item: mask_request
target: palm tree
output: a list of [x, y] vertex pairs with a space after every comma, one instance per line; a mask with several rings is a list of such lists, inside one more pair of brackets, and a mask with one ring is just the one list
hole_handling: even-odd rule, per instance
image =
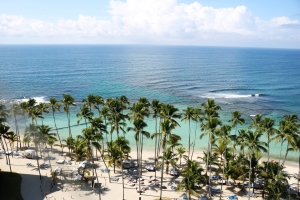
[[7, 122], [7, 118], [9, 117], [8, 111], [9, 112], [4, 104], [0, 104], [0, 124], [5, 124], [3, 123]]
[[[254, 152], [258, 151], [262, 151], [267, 152], [267, 149], [265, 148], [267, 145], [267, 143], [266, 142], [262, 142], [260, 138], [263, 134], [262, 133], [258, 131], [254, 132], [249, 130], [248, 132], [247, 130], [247, 134], [244, 135], [244, 145], [248, 147], [248, 151], [250, 163], [249, 168], [249, 183], [250, 185], [251, 177], [251, 173], [252, 169], [251, 166], [252, 157], [254, 153]], [[250, 192], [250, 186], [249, 188], [249, 194]], [[249, 198], [250, 200], [250, 195]]]
[[168, 148], [166, 151], [167, 152], [163, 155], [165, 156], [160, 156], [159, 159], [164, 160], [160, 163], [162, 164], [163, 161], [166, 166], [166, 171], [165, 171], [167, 175], [169, 172], [169, 165], [170, 165], [175, 168], [176, 168], [176, 163], [178, 160], [177, 156], [176, 158], [177, 155], [172, 152], [171, 149]]
[[68, 123], [69, 133], [69, 137], [73, 137], [72, 136], [70, 125], [70, 106], [74, 106], [77, 105], [73, 102], [75, 101], [73, 97], [71, 95], [67, 94], [63, 94], [63, 99], [61, 101], [64, 107], [64, 111], [66, 112], [67, 116]]
[[297, 139], [299, 136], [299, 130], [300, 124], [298, 122], [298, 116], [295, 114], [291, 114], [293, 115], [284, 115], [284, 119], [288, 122], [289, 126], [290, 133], [288, 134], [291, 136], [287, 137], [286, 135], [287, 147], [286, 152], [282, 165], [284, 166], [285, 161], [289, 151], [290, 145], [291, 145], [293, 149], [293, 147], [297, 147]]
[[184, 112], [183, 114], [184, 118], [180, 121], [184, 121], [187, 122], [188, 120], [189, 129], [189, 133], [188, 148], [188, 159], [190, 159], [190, 148], [191, 144], [190, 139], [190, 124], [191, 120], [196, 120], [195, 115], [194, 117], [195, 112], [194, 114], [194, 108], [192, 107], [186, 107], [188, 108], [183, 110]]
[[149, 115], [149, 111], [148, 107], [146, 107], [144, 103], [138, 102], [136, 103], [134, 103], [130, 109], [132, 111], [129, 114], [130, 118], [130, 122], [135, 121], [133, 120], [142, 119], [143, 121], [144, 117], [148, 117]]
[[27, 122], [26, 117], [27, 116], [25, 116], [28, 110], [28, 102], [22, 102], [21, 104], [20, 102], [21, 114], [24, 118], [25, 126], [26, 128], [27, 125], [26, 120]]
[[34, 122], [34, 117], [33, 112], [35, 111], [35, 107], [36, 103], [37, 103], [35, 99], [29, 98], [28, 102], [27, 103], [26, 111], [28, 112], [28, 118], [32, 118], [32, 125]]
[[[228, 121], [231, 122], [232, 122], [232, 128], [235, 128], [235, 138], [237, 138], [237, 125], [239, 124], [241, 125], [245, 123], [245, 121], [242, 117], [241, 119], [241, 115], [240, 111], [235, 111], [230, 114], [232, 114], [232, 118]], [[235, 142], [234, 145], [235, 147]], [[235, 153], [234, 151], [233, 154]]]
[[[10, 133], [6, 133], [4, 136], [4, 138], [8, 140], [11, 148], [12, 153], [13, 152], [14, 144], [15, 142], [19, 142], [19, 138], [17, 134], [13, 132], [8, 132]], [[13, 157], [13, 154], [12, 155]]]
[[198, 125], [198, 121], [200, 124], [200, 134], [201, 132], [201, 125], [203, 122], [203, 116], [202, 118], [203, 113], [201, 109], [202, 108], [196, 108], [194, 109], [194, 113], [193, 117], [196, 122], [194, 134], [193, 148], [192, 152], [191, 159], [192, 160], [194, 152], [194, 148], [196, 143], [196, 137]]
[[[19, 104], [15, 103], [14, 103], [11, 107], [9, 111], [10, 111], [10, 116], [14, 116], [14, 119], [16, 131], [15, 132], [18, 138], [17, 143], [17, 148], [18, 146], [18, 142], [22, 140], [20, 138], [18, 124], [17, 115], [20, 115], [21, 113], [21, 108]], [[21, 142], [20, 143], [20, 149], [21, 147]]]
[[47, 143], [50, 147], [51, 148], [51, 152], [52, 152], [52, 148], [54, 144], [57, 140], [56, 138], [50, 137], [48, 138], [47, 139]]
[[[157, 115], [160, 113], [160, 109], [161, 105], [160, 101], [156, 99], [152, 100], [152, 101], [150, 105], [153, 112], [153, 118], [155, 118], [155, 133], [159, 132], [158, 131], [158, 129], [157, 124], [158, 126], [157, 120], [159, 116]], [[155, 162], [155, 168], [157, 164], [157, 154], [158, 140], [156, 136], [155, 138], [155, 146], [154, 144], [155, 148], [154, 154]], [[155, 171], [155, 178], [156, 176], [156, 169]], [[153, 135], [151, 137], [153, 140]]]
[[39, 103], [36, 107], [36, 108], [39, 112], [41, 115], [41, 117], [40, 117], [42, 120], [42, 126], [43, 124], [43, 117], [44, 119], [43, 115], [44, 111], [45, 113], [49, 113], [50, 107], [51, 106], [47, 103], [41, 103], [43, 102]]
[[[162, 121], [160, 125], [161, 127], [161, 132], [153, 134], [155, 135], [153, 136], [161, 135], [161, 139], [160, 143], [163, 149], [163, 158], [162, 163], [161, 180], [161, 184], [162, 186], [163, 179], [164, 161], [165, 156], [166, 152], [166, 148], [167, 142], [170, 138], [175, 137], [179, 137], [176, 135], [171, 133], [175, 128], [176, 127], [176, 123], [173, 123], [170, 119], [166, 118], [163, 122]], [[162, 199], [162, 187], [160, 190], [160, 200]]]
[[[208, 135], [209, 138], [208, 143], [207, 154], [206, 169], [206, 173], [208, 173], [208, 166], [210, 169], [210, 173], [208, 183], [209, 181], [208, 191], [209, 189], [209, 197], [211, 194], [211, 187], [210, 189], [211, 181], [211, 164], [212, 162], [210, 160], [212, 148], [212, 144], [214, 136], [215, 131], [218, 126], [221, 125], [221, 121], [217, 118], [213, 116], [218, 116], [217, 112], [215, 110], [214, 112], [210, 109], [209, 108], [206, 112], [204, 109], [204, 114], [205, 112], [207, 116], [205, 118], [205, 123], [202, 124], [202, 129], [206, 131], [200, 135], [200, 139], [201, 139], [206, 135]], [[207, 113], [213, 114], [211, 115], [207, 115]], [[214, 105], [213, 107], [215, 107]], [[210, 103], [211, 105], [211, 102]]]
[[176, 191], [182, 191], [182, 190], [186, 192], [188, 196], [188, 199], [192, 199], [191, 196], [192, 195], [199, 197], [199, 193], [200, 193], [199, 189], [201, 189], [201, 185], [205, 185], [206, 183], [206, 177], [203, 175], [202, 174], [203, 170], [199, 164], [195, 161], [188, 160], [187, 165], [182, 171], [182, 178], [183, 176], [181, 183], [177, 185]]
[[[134, 127], [129, 127], [128, 126], [127, 131], [134, 131], [135, 133], [134, 137], [136, 141], [137, 157], [137, 161], [139, 168], [139, 176], [141, 176], [142, 170], [142, 156], [143, 140], [143, 136], [145, 136], [148, 138], [150, 137], [150, 133], [146, 131], [142, 130], [147, 127], [147, 124], [141, 119], [135, 119], [133, 123]], [[139, 190], [140, 188], [140, 183], [139, 185]]]
[[[287, 143], [287, 148], [289, 148], [289, 145], [293, 145], [292, 146], [296, 145], [296, 136], [297, 136], [295, 132], [294, 128], [288, 120], [284, 119], [279, 122], [279, 130], [276, 134], [271, 140], [275, 140], [276, 143], [281, 143], [280, 147], [280, 151], [278, 164], [280, 165], [281, 158], [282, 152], [283, 143], [286, 141]], [[282, 164], [284, 164], [283, 162]]]
[[[7, 144], [5, 140], [7, 136], [13, 134], [13, 132], [9, 131], [10, 127], [3, 124], [0, 124], [0, 139], [1, 145], [3, 149], [4, 150], [8, 151], [8, 148]], [[6, 158], [6, 162], [9, 166], [10, 167], [10, 171], [12, 174], [10, 159], [10, 154], [6, 153], [5, 152]], [[0, 114], [3, 116], [7, 115], [3, 112], [3, 113]], [[2, 119], [4, 119], [3, 117]], [[6, 145], [6, 149], [5, 147]]]
[[174, 119], [180, 119], [181, 117], [182, 116], [178, 113], [177, 112], [179, 111], [178, 108], [174, 107], [174, 105], [168, 104], [164, 104], [161, 106], [160, 115], [165, 121], [167, 119], [171, 121], [175, 126], [180, 126], [180, 124]]
[[92, 146], [98, 150], [100, 151], [101, 147], [101, 145], [97, 142], [102, 139], [102, 135], [101, 134], [97, 132], [92, 127], [88, 127], [82, 130], [83, 134], [82, 136], [80, 135], [77, 136], [78, 139], [81, 139], [81, 141], [80, 145], [82, 145], [85, 147], [87, 147], [87, 158], [92, 160], [93, 172], [93, 177], [94, 175], [94, 171], [96, 174], [98, 184], [99, 182], [97, 172], [94, 165], [94, 161], [92, 149]]
[[177, 151], [177, 155], [179, 156], [180, 164], [180, 168], [181, 166], [181, 159], [183, 158], [188, 159], [186, 155], [184, 155], [186, 152], [185, 148], [181, 146], [176, 149]]
[[43, 143], [46, 144], [47, 140], [52, 139], [52, 140], [56, 140], [55, 136], [57, 135], [54, 133], [50, 133], [51, 130], [52, 132], [52, 128], [50, 126], [46, 125], [38, 125], [37, 128], [37, 130], [40, 135], [40, 137]]
[[80, 112], [75, 115], [80, 118], [77, 120], [77, 124], [79, 124], [82, 119], [83, 118], [84, 118], [86, 126], [87, 128], [87, 120], [90, 121], [91, 121], [94, 114], [94, 113], [90, 111], [90, 109], [87, 104], [85, 104], [80, 108]]
[[261, 176], [270, 181], [264, 186], [267, 192], [268, 192], [268, 195], [267, 199], [269, 200], [273, 200], [274, 199], [278, 200], [282, 198], [288, 198], [289, 194], [288, 195], [289, 184], [287, 179], [289, 178], [288, 174], [282, 170], [285, 169], [283, 168], [285, 167], [276, 162], [269, 162], [271, 163], [264, 162], [263, 165], [263, 169], [265, 169], [261, 171]]
[[267, 161], [269, 164], [269, 144], [271, 141], [270, 136], [272, 136], [278, 132], [278, 131], [275, 127], [274, 129], [275, 124], [275, 120], [270, 118], [271, 117], [266, 117], [262, 122], [262, 128], [265, 133], [267, 137], [267, 141], [268, 157]]
[[52, 97], [50, 99], [50, 106], [52, 110], [53, 120], [54, 118], [54, 123], [57, 135], [60, 143], [60, 147], [61, 147], [63, 153], [63, 148], [60, 137], [57, 127], [56, 121], [55, 114], [56, 111], [60, 111], [61, 104], [60, 104], [56, 98]]
[[67, 144], [64, 145], [68, 148], [69, 152], [69, 155], [71, 155], [71, 149], [75, 148], [74, 147], [75, 139], [70, 136], [68, 137], [66, 137], [68, 138], [61, 140]]

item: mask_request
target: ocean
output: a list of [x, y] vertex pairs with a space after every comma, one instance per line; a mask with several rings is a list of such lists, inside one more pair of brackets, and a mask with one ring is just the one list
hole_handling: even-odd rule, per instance
[[[104, 98], [117, 97], [124, 95], [132, 102], [143, 96], [150, 100], [157, 99], [165, 103], [170, 103], [182, 110], [189, 106], [198, 107], [209, 98], [213, 98], [222, 108], [220, 112], [224, 124], [228, 123], [232, 111], [239, 110], [246, 121], [245, 129], [251, 121], [250, 115], [260, 114], [274, 118], [277, 124], [282, 118], [284, 114], [290, 114], [294, 113], [300, 116], [300, 50], [290, 49], [274, 49], [252, 48], [180, 46], [109, 45], [0, 45], [0, 101], [8, 103], [13, 100], [24, 101], [34, 97], [38, 102], [47, 102], [51, 96], [62, 100], [62, 94], [69, 94], [73, 96], [78, 105], [71, 110], [71, 124], [75, 125], [77, 121], [76, 115], [84, 98], [89, 94], [99, 95]], [[188, 125], [181, 121], [181, 127], [173, 131], [182, 136], [181, 143], [187, 147]], [[57, 113], [58, 127], [67, 127], [66, 115], [61, 108], [62, 112]], [[200, 140], [197, 132], [196, 149], [205, 149], [207, 144], [207, 138]], [[52, 114], [46, 114], [44, 123], [54, 127]], [[155, 121], [151, 119], [147, 119], [148, 131], [153, 134]], [[80, 134], [84, 125], [71, 128], [74, 135]], [[145, 140], [145, 148], [150, 150], [153, 145], [153, 140]], [[274, 156], [280, 152], [274, 143], [271, 148]], [[134, 144], [133, 133], [127, 133], [126, 138]], [[63, 129], [59, 132], [64, 137], [68, 137], [68, 129]], [[21, 124], [21, 133], [25, 126], [24, 120], [18, 118]], [[14, 130], [14, 125], [11, 120], [9, 126]], [[297, 153], [291, 153], [291, 157], [296, 157]], [[192, 134], [196, 126], [192, 125]]]

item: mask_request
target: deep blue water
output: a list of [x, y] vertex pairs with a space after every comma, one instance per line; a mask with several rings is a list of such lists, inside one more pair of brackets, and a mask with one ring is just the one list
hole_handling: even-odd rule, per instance
[[[246, 120], [250, 121], [250, 115], [255, 114], [269, 115], [275, 118], [278, 122], [284, 114], [294, 113], [300, 115], [300, 50], [210, 47], [174, 46], [142, 46], [120, 45], [1, 45], [0, 50], [0, 100], [26, 99], [30, 97], [38, 97], [38, 100], [46, 101], [51, 97], [61, 98], [63, 93], [70, 93], [79, 103], [90, 93], [100, 95], [104, 98], [126, 95], [132, 101], [143, 96], [151, 100], [155, 98], [167, 103], [172, 103], [182, 109], [188, 105], [198, 106], [208, 98], [213, 98], [222, 108], [222, 115], [225, 121], [229, 119], [231, 111], [240, 110]], [[62, 112], [62, 119], [65, 117]], [[74, 119], [74, 124], [78, 121]]]

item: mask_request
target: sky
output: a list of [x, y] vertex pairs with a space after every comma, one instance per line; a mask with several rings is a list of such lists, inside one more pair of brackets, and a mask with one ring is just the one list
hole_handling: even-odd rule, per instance
[[0, 0], [0, 44], [126, 44], [159, 45], [187, 45], [210, 46], [253, 47], [272, 48], [300, 48], [300, 0], [170, 0], [79, 0]]

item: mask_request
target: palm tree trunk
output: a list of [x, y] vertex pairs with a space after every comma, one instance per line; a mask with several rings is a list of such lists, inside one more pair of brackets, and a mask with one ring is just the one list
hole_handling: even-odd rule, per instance
[[191, 159], [192, 160], [194, 152], [194, 149], [196, 141], [196, 136], [197, 126], [197, 122], [196, 125], [194, 137], [193, 148], [192, 152]]
[[281, 158], [282, 150], [283, 142], [283, 138], [281, 141], [281, 147], [280, 152], [278, 165], [280, 165]]
[[161, 177], [160, 192], [160, 200], [162, 200], [162, 192], [163, 178], [164, 166], [164, 162], [166, 155], [166, 145], [164, 145], [163, 153], [162, 168], [161, 173]]
[[[6, 153], [7, 150], [8, 152], [8, 149], [7, 149], [5, 150], [5, 148], [4, 144], [5, 140], [5, 139], [0, 136], [1, 141], [1, 145], [3, 149], [4, 150], [6, 151], [5, 152], [6, 158], [6, 164], [10, 166], [10, 172], [12, 173], [10, 162], [9, 154]], [[3, 141], [4, 139], [4, 142]]]
[[57, 133], [58, 139], [59, 137], [60, 146], [62, 150], [63, 153], [63, 149], [60, 137], [57, 127], [55, 116], [53, 111], [53, 116], [55, 127]]
[[[154, 167], [155, 171], [154, 169], [155, 173], [155, 179], [156, 177], [156, 173], [157, 159], [157, 135], [155, 135], [155, 150], [154, 161], [154, 165], [155, 169]], [[155, 119], [155, 133], [157, 133], [157, 116]]]
[[[206, 176], [208, 173], [209, 166], [210, 154], [210, 136], [209, 134], [208, 146], [207, 151], [207, 155], [206, 170]], [[209, 193], [209, 197], [211, 197], [211, 190], [210, 186], [211, 184], [211, 177], [209, 174], [208, 181], [209, 179], [208, 190], [207, 190]]]
[[[102, 154], [101, 153], [101, 157], [106, 169], [108, 169], [107, 164], [106, 163], [104, 159], [104, 155]], [[110, 171], [108, 170], [107, 171], [109, 178], [109, 182], [111, 183], [110, 175]]]
[[142, 163], [143, 165], [142, 161], [143, 163], [142, 159], [143, 161], [142, 157], [143, 153], [142, 155], [143, 149], [143, 134], [142, 136], [141, 140], [142, 138], [141, 145], [141, 154], [140, 159], [141, 157], [140, 161], [141, 165], [140, 170], [141, 168], [140, 172], [140, 176], [142, 176]]
[[249, 192], [248, 196], [248, 200], [250, 200], [250, 186], [251, 182], [250, 184], [251, 176], [251, 168], [252, 170], [251, 166], [251, 162], [252, 158], [251, 157], [251, 152], [249, 156], [250, 160], [249, 173], [249, 183], [248, 187], [249, 185], [248, 189], [249, 188], [248, 192]]
[[286, 158], [288, 154], [289, 142], [288, 142], [286, 151], [284, 159], [282, 165], [284, 166], [286, 159]]
[[189, 121], [189, 141], [188, 148], [189, 146], [188, 158], [188, 162], [190, 159], [190, 119]]
[[[225, 178], [224, 170], [225, 168], [225, 164], [223, 160], [223, 176], [222, 180], [221, 187], [220, 200], [221, 200], [222, 196], [222, 191], [223, 181]], [[223, 154], [222, 156], [221, 154], [221, 164], [222, 162]], [[226, 180], [225, 183], [226, 185]], [[226, 149], [225, 150], [226, 152]], [[225, 159], [224, 158], [224, 160], [225, 160]]]

